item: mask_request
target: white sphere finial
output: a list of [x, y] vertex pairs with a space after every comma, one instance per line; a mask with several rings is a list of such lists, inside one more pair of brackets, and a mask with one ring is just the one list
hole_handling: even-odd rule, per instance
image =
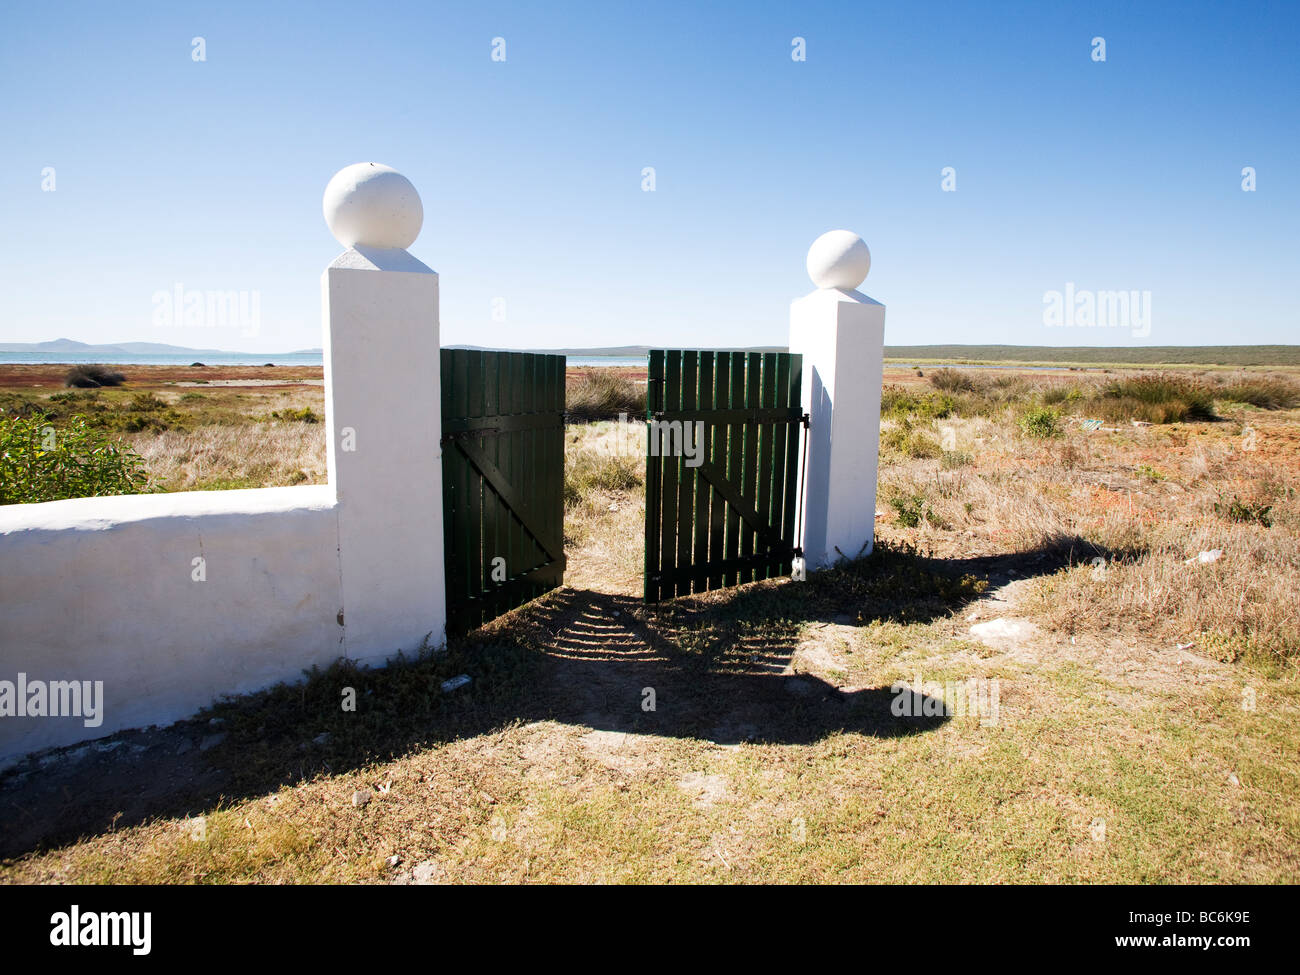
[[806, 266], [811, 279], [818, 288], [831, 288], [849, 291], [855, 290], [867, 277], [871, 263], [870, 251], [862, 238], [853, 232], [845, 230], [832, 230], [818, 237], [809, 248]]
[[347, 166], [334, 175], [326, 187], [323, 200], [323, 212], [332, 235], [347, 248], [366, 247], [386, 249], [406, 249], [415, 241], [422, 227], [423, 207], [417, 191], [408, 179], [390, 167], [372, 161]]

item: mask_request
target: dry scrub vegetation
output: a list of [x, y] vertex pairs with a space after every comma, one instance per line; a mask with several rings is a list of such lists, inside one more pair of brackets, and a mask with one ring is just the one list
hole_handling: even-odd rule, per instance
[[57, 430], [75, 416], [84, 417], [88, 426], [111, 434], [143, 459], [148, 476], [147, 491], [215, 490], [326, 483], [323, 387], [289, 379], [282, 385], [251, 386], [197, 385], [131, 381], [125, 386], [47, 392], [34, 389], [0, 389], [0, 409], [9, 414], [30, 415], [39, 409]]
[[[1070, 566], [1036, 583], [1029, 598], [1045, 621], [1066, 634], [1107, 631], [1198, 646], [1198, 652], [1226, 661], [1249, 655], [1259, 662], [1293, 665], [1300, 650], [1300, 520], [1300, 432], [1294, 407], [1300, 403], [1300, 387], [1285, 376], [1138, 376], [1106, 381], [1005, 376], [988, 379], [949, 369], [931, 372], [932, 391], [891, 390], [882, 426], [881, 507], [890, 513], [885, 523], [942, 556], [1051, 547], [1069, 550]], [[1191, 413], [1198, 418], [1190, 422], [1166, 419]]]
[[[607, 421], [571, 425], [566, 436], [566, 587], [434, 652], [378, 672], [339, 665], [296, 685], [228, 701], [173, 730], [115, 736], [125, 746], [22, 768], [0, 780], [0, 880], [15, 882], [1185, 882], [1279, 883], [1300, 881], [1300, 691], [1296, 594], [1300, 589], [1300, 417], [1291, 376], [1044, 374], [928, 370], [928, 378], [891, 370], [885, 392], [875, 553], [796, 583], [778, 579], [647, 607], [640, 600], [644, 430]], [[942, 681], [999, 681], [998, 720], [969, 715], [901, 719], [891, 711], [897, 686], [947, 700]], [[355, 687], [364, 706], [350, 714], [337, 707], [341, 687]], [[464, 672], [474, 683], [448, 696], [439, 683]], [[212, 719], [227, 737], [208, 751], [193, 747], [212, 733]], [[151, 787], [163, 776], [188, 784], [163, 794]], [[657, 708], [642, 708], [647, 686], [657, 691]]]

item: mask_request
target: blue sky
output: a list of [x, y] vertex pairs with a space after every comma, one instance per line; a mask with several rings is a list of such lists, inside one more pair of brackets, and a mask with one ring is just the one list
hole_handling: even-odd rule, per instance
[[[0, 341], [145, 341], [268, 352], [320, 345], [320, 271], [340, 251], [321, 218], [321, 191], [337, 168], [368, 159], [392, 165], [415, 182], [425, 205], [425, 227], [411, 252], [441, 273], [443, 342], [522, 348], [635, 344], [694, 347], [785, 343], [789, 301], [811, 289], [802, 262], [819, 233], [841, 226], [863, 234], [874, 256], [864, 291], [888, 305], [886, 342], [1075, 345], [1296, 343], [1294, 288], [1300, 245], [1300, 5], [1292, 3], [470, 4], [122, 3], [13, 5], [0, 36], [0, 289]], [[1150, 292], [1151, 329], [1045, 327], [1043, 295], [1070, 282], [1078, 289]], [[181, 283], [186, 289], [259, 292], [261, 319], [256, 336], [225, 327], [159, 327], [151, 298]], [[1243, 193], [1241, 170], [1255, 167], [1258, 189]], [[807, 61], [791, 60], [793, 37], [806, 38]], [[506, 39], [506, 62], [491, 60], [492, 38]], [[956, 192], [941, 191], [941, 171], [956, 169]], [[206, 62], [191, 59], [194, 36], [205, 38]], [[1106, 61], [1092, 60], [1094, 36], [1106, 38]], [[645, 166], [655, 167], [655, 191], [641, 190]], [[505, 322], [493, 321], [493, 298], [505, 298]], [[55, 191], [42, 191], [44, 168], [54, 167]]]

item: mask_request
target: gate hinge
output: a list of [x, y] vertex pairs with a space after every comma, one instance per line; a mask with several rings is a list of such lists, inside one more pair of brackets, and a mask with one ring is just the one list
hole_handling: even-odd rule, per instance
[[805, 430], [810, 429], [811, 423], [811, 419], [810, 414], [806, 413], [801, 416], [801, 423]]

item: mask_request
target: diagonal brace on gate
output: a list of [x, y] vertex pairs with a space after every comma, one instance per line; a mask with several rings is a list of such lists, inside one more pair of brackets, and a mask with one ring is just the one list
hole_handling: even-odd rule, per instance
[[712, 461], [707, 460], [699, 465], [698, 470], [727, 503], [731, 505], [744, 521], [754, 529], [758, 539], [766, 549], [773, 550], [782, 547], [783, 543], [765, 519], [761, 517], [751, 502], [743, 496]]
[[535, 540], [552, 561], [563, 561], [563, 550], [558, 541], [539, 529], [534, 515], [522, 496], [510, 483], [503, 473], [472, 440], [456, 439], [455, 445], [481, 474], [491, 487], [506, 504], [524, 528]]

